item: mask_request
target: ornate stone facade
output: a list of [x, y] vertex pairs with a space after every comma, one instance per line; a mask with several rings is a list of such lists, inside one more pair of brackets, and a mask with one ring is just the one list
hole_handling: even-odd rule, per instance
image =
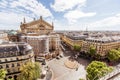
[[37, 58], [39, 56], [44, 56], [50, 54], [51, 54], [52, 51], [56, 51], [59, 50], [60, 40], [59, 35], [55, 34], [57, 35], [49, 35], [35, 36], [22, 36], [21, 39], [22, 42], [26, 42], [32, 46], [35, 54]]
[[19, 43], [21, 42], [17, 43], [4, 42], [0, 44], [0, 69], [2, 68], [7, 70], [8, 73], [7, 74], [6, 79], [10, 78], [14, 78], [14, 80], [18, 80], [16, 79], [18, 75], [19, 77], [20, 71], [20, 66], [23, 66], [21, 65], [28, 63], [26, 62], [33, 61], [34, 63], [34, 54], [31, 46], [26, 43]]
[[29, 36], [33, 36], [46, 35], [53, 31], [54, 25], [53, 27], [53, 22], [52, 25], [48, 23], [42, 19], [42, 15], [40, 18], [40, 19], [32, 21], [33, 22], [26, 23], [26, 21], [24, 17], [24, 22], [20, 24], [22, 25], [20, 25], [21, 31], [22, 33]]
[[54, 54], [58, 54], [59, 50], [59, 48], [60, 44], [59, 46], [60, 39], [59, 35], [55, 34], [52, 33], [54, 28], [53, 24], [54, 23], [50, 24], [42, 19], [42, 15], [40, 18], [41, 19], [35, 20], [34, 18], [34, 21], [27, 23], [26, 22], [25, 18], [23, 24], [22, 22], [20, 26], [22, 34], [24, 35], [22, 37], [21, 35], [21, 40], [22, 42], [26, 42], [30, 44], [33, 48], [35, 55], [36, 58], [41, 56], [45, 56], [44, 57], [48, 55], [52, 55], [52, 53]]

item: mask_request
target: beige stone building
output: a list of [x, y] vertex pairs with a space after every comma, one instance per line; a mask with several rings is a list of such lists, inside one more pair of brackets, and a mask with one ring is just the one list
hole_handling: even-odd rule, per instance
[[108, 52], [112, 49], [116, 49], [120, 48], [120, 36], [113, 36], [107, 37], [103, 36], [105, 37], [91, 38], [86, 38], [86, 40], [85, 40], [81, 49], [82, 49], [82, 51], [88, 52], [90, 47], [90, 46], [94, 46], [96, 49], [96, 53], [101, 55], [102, 56], [106, 56], [104, 55], [108, 54]]
[[61, 35], [61, 40], [67, 44], [69, 46], [70, 46], [71, 49], [73, 49], [73, 46], [78, 45], [78, 46], [82, 46], [85, 38], [87, 37], [85, 36], [80, 37], [82, 38], [76, 38], [74, 37], [76, 36], [72, 37], [65, 35]]
[[32, 46], [35, 54], [37, 56], [44, 56], [48, 54], [51, 54], [51, 52], [59, 50], [59, 46], [60, 42], [59, 44], [60, 39], [59, 41], [59, 35], [42, 35], [40, 36], [22, 36], [21, 39], [22, 42], [26, 42]]
[[0, 40], [8, 40], [8, 34], [4, 32], [0, 32]]
[[21, 40], [22, 42], [26, 42], [30, 44], [33, 48], [36, 58], [40, 56], [45, 56], [49, 55], [58, 54], [60, 43], [60, 39], [59, 35], [55, 34], [52, 33], [54, 28], [53, 24], [54, 23], [50, 24], [44, 20], [42, 18], [41, 16], [40, 19], [32, 21], [33, 22], [26, 23], [25, 18], [24, 20], [23, 24], [22, 22], [20, 26], [22, 34], [24, 35], [22, 37], [21, 35]]
[[81, 51], [86, 52], [86, 53], [89, 52], [90, 48], [90, 46], [94, 46], [96, 50], [96, 54], [98, 54], [102, 56], [106, 56], [111, 49], [116, 49], [120, 48], [120, 36], [109, 36], [105, 37], [107, 36], [95, 37], [86, 37], [82, 38], [84, 37], [76, 39], [74, 38], [76, 37], [72, 37], [72, 38], [66, 35], [61, 35], [61, 38], [63, 42], [65, 42], [69, 47], [70, 45], [70, 47], [72, 50], [74, 45], [78, 45], [81, 46]]
[[6, 72], [8, 72], [5, 80], [9, 78], [14, 78], [14, 80], [17, 80], [17, 78], [20, 74], [20, 67], [24, 64], [25, 64], [30, 61], [34, 62], [34, 54], [31, 46], [26, 43], [20, 43], [22, 42], [16, 43], [14, 43], [1, 41], [0, 46], [0, 69], [2, 69], [2, 68], [6, 70], [8, 71]]

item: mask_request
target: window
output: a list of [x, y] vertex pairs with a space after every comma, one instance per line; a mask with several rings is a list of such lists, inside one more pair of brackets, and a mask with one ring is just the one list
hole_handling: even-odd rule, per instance
[[10, 65], [6, 64], [6, 68], [9, 68], [9, 66]]
[[2, 64], [1, 66], [0, 64], [0, 69], [3, 68]]
[[11, 52], [11, 56], [14, 56], [14, 52]]
[[7, 62], [7, 59], [5, 59], [5, 62]]
[[10, 69], [7, 69], [7, 72], [10, 73]]
[[20, 63], [17, 63], [17, 66], [20, 66]]
[[0, 53], [0, 57], [3, 57], [3, 53]]
[[12, 67], [14, 67], [14, 64], [12, 64]]
[[19, 58], [16, 58], [16, 60], [19, 60]]

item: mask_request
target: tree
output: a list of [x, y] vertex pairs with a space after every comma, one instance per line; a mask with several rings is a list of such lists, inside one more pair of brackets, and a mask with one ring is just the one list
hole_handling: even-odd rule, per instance
[[96, 51], [96, 48], [95, 47], [91, 45], [89, 51], [89, 52], [91, 55], [95, 55]]
[[79, 80], [85, 80], [81, 78], [80, 78]]
[[96, 61], [91, 61], [93, 62], [89, 64], [86, 69], [87, 71], [87, 79], [90, 80], [97, 80], [101, 77], [107, 74], [107, 73], [112, 71], [114, 69], [112, 67], [108, 67], [104, 62]]
[[116, 61], [120, 59], [120, 51], [113, 49], [109, 51], [108, 55], [108, 59], [111, 61]]
[[20, 68], [21, 72], [21, 74], [18, 79], [21, 80], [38, 80], [36, 79], [40, 77], [41, 69], [39, 65], [39, 63], [35, 63], [29, 62], [25, 65], [24, 65]]
[[15, 80], [12, 78], [8, 79], [10, 78], [6, 79], [9, 80]]
[[4, 80], [5, 76], [6, 78], [7, 71], [4, 69], [0, 69], [0, 80]]
[[74, 45], [73, 47], [75, 51], [80, 51], [81, 49], [82, 48], [78, 45]]
[[119, 53], [120, 52], [120, 48], [118, 48]]

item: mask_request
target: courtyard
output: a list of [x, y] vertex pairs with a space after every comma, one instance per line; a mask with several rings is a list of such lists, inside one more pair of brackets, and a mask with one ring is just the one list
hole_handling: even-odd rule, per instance
[[[69, 58], [74, 55], [73, 54], [71, 51], [64, 51], [63, 53], [63, 57], [58, 59], [56, 59], [56, 58], [45, 62], [47, 63], [46, 66], [48, 66], [52, 71], [52, 80], [79, 80], [80, 78], [85, 79], [86, 79], [86, 70], [85, 69], [86, 67], [89, 63], [89, 61], [81, 58], [78, 58], [75, 62], [75, 59], [72, 64], [72, 61], [69, 61]], [[73, 66], [73, 68], [70, 68], [65, 65], [66, 61], [68, 61], [67, 64], [68, 62], [69, 66]], [[77, 65], [77, 67], [74, 67], [74, 65]]]

